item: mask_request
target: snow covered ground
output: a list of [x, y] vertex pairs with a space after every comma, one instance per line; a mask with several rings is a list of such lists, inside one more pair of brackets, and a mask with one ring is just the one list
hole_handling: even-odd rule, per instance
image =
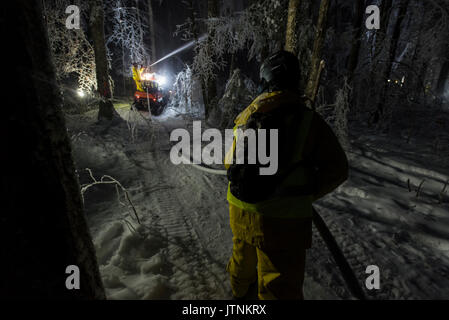
[[[67, 115], [67, 124], [73, 143], [74, 156], [81, 184], [87, 184], [91, 180], [85, 168], [91, 169], [96, 179], [106, 174], [118, 180], [127, 190], [141, 221], [139, 226], [123, 194], [119, 203], [114, 185], [96, 185], [85, 192], [85, 206], [107, 295], [111, 299], [230, 299], [231, 295], [228, 278], [225, 268], [232, 249], [232, 236], [229, 226], [226, 196], [226, 177], [207, 174], [188, 165], [173, 166], [169, 158], [170, 147], [169, 134], [174, 128], [190, 128], [192, 119], [170, 114], [155, 118], [150, 126], [140, 115], [129, 114], [128, 104], [116, 105], [122, 118], [130, 120], [128, 124], [124, 121], [108, 128], [95, 124], [96, 113], [92, 111], [79, 116]], [[368, 296], [375, 299], [414, 299], [449, 298], [449, 189], [443, 194], [444, 185], [449, 179], [449, 163], [446, 150], [440, 151], [436, 156], [431, 142], [418, 144], [414, 141], [392, 140], [388, 138], [365, 134], [353, 140], [353, 146], [348, 154], [351, 164], [350, 178], [348, 182], [316, 205], [346, 256], [363, 287], [366, 277], [365, 270], [368, 265], [377, 265], [380, 269], [381, 289], [374, 292], [366, 291]], [[304, 291], [306, 299], [347, 299], [351, 297], [334, 262], [316, 231], [313, 248], [309, 250]]]

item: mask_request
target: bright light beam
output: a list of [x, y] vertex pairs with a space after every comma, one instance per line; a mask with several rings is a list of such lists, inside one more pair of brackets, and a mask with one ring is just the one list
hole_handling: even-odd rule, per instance
[[[164, 57], [149, 66], [151, 67], [173, 56], [192, 47], [197, 42], [194, 40], [185, 45], [173, 51]], [[207, 36], [208, 35], [203, 35], [197, 40], [200, 42], [204, 40]]]

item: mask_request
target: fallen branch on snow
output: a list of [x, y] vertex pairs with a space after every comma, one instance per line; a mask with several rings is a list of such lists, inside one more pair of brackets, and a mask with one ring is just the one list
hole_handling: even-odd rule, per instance
[[416, 192], [416, 198], [419, 198], [419, 196], [421, 192], [423, 186], [425, 182], [425, 179], [423, 180], [422, 181], [418, 187], [417, 191]]
[[[138, 223], [141, 224], [137, 211], [130, 197], [127, 189], [118, 181], [112, 177], [108, 175], [102, 176], [99, 181], [94, 177], [91, 169], [87, 168], [84, 170], [88, 171], [89, 175], [93, 182], [89, 184], [85, 184], [81, 186], [81, 194], [84, 203], [84, 193], [90, 188], [96, 185], [106, 184], [110, 184], [115, 186], [117, 194], [117, 198], [120, 204], [128, 208], [131, 208]], [[121, 201], [120, 196], [120, 189], [124, 194], [126, 199], [129, 205], [127, 205]]]

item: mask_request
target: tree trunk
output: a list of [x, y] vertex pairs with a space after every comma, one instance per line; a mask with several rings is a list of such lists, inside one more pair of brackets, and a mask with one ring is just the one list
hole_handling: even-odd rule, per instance
[[443, 65], [440, 71], [437, 83], [437, 93], [440, 95], [445, 95], [445, 91], [447, 90], [449, 75], [449, 63], [447, 60]]
[[[144, 41], [143, 37], [144, 35], [141, 16], [140, 14], [139, 1], [140, 0], [135, 0], [135, 5], [136, 15], [139, 32], [140, 39], [139, 46], [144, 46]], [[143, 64], [148, 63], [147, 59], [145, 56], [142, 62]]]
[[154, 17], [153, 13], [152, 0], [148, 0], [148, 4], [149, 24], [150, 29], [151, 45], [151, 57], [153, 62], [155, 62], [157, 58], [156, 49], [156, 37], [155, 30]]
[[299, 15], [300, 5], [300, 0], [289, 0], [288, 15], [286, 33], [285, 50], [295, 54], [296, 55], [298, 50], [297, 45], [297, 28]]
[[315, 88], [317, 87], [317, 81], [319, 81], [320, 63], [322, 55], [322, 51], [326, 34], [327, 24], [327, 19], [330, 0], [322, 0], [320, 7], [316, 33], [315, 37], [313, 50], [311, 64], [311, 70], [305, 92], [305, 95], [309, 98], [313, 98]]
[[101, 120], [112, 120], [115, 112], [114, 107], [111, 100], [112, 94], [110, 79], [108, 68], [107, 52], [105, 43], [104, 26], [104, 21], [103, 0], [92, 0], [90, 3], [90, 29], [95, 55], [97, 86], [97, 91], [100, 97], [98, 119]]
[[379, 95], [379, 99], [377, 103], [377, 108], [373, 116], [372, 123], [378, 123], [383, 115], [384, 115], [386, 99], [389, 85], [387, 81], [390, 77], [391, 72], [394, 64], [397, 52], [398, 42], [400, 37], [401, 31], [401, 25], [407, 11], [408, 4], [409, 0], [399, 0], [398, 16], [393, 27], [393, 31], [388, 47], [388, 53], [387, 58], [388, 60], [384, 62], [385, 64], [383, 71], [380, 76], [381, 86], [381, 91]]
[[122, 73], [123, 91], [123, 96], [125, 96], [127, 95], [126, 84], [127, 78], [126, 74], [127, 74], [126, 70], [125, 61], [125, 48], [123, 42], [123, 40], [121, 44], [122, 54]]
[[364, 99], [362, 103], [358, 102], [358, 110], [367, 110], [366, 114], [370, 113], [370, 120], [373, 115], [372, 110], [376, 108], [376, 104], [380, 90], [377, 81], [378, 76], [381, 72], [380, 69], [382, 66], [379, 62], [381, 56], [384, 51], [388, 51], [387, 48], [388, 45], [387, 36], [392, 8], [392, 0], [381, 0], [380, 9], [380, 29], [370, 32], [374, 34], [369, 44], [369, 62], [369, 68], [370, 66], [369, 74], [366, 75], [366, 80], [362, 85], [363, 94], [357, 92], [361, 90], [354, 90], [353, 94], [358, 94], [360, 99]]
[[[123, 11], [121, 11], [120, 18], [120, 30], [122, 42], [121, 43], [122, 64], [122, 70], [123, 92], [123, 96], [125, 96], [127, 95], [126, 84], [127, 79], [126, 74], [127, 74], [126, 70], [125, 55], [124, 34], [123, 29]], [[119, 4], [120, 9], [123, 5], [120, 1]]]
[[208, 0], [208, 18], [215, 18], [219, 16], [219, 4], [218, 0]]
[[301, 0], [300, 5], [299, 11], [297, 19], [297, 25], [296, 30], [298, 39], [297, 40], [297, 55], [300, 63], [301, 73], [299, 88], [300, 92], [305, 92], [311, 69], [311, 60], [314, 41], [314, 34], [311, 30], [313, 26], [312, 25], [313, 18], [312, 11], [312, 0]]
[[377, 68], [375, 64], [377, 58], [380, 54], [385, 45], [385, 40], [386, 40], [389, 23], [392, 7], [392, 0], [382, 0], [382, 4], [380, 9], [381, 11], [381, 25], [379, 30], [376, 30], [374, 44], [374, 55], [372, 61], [372, 67]]
[[[407, 79], [407, 86], [416, 92], [424, 92], [425, 88], [424, 79], [424, 75], [419, 72], [424, 71], [423, 66], [423, 62], [419, 63], [419, 59], [423, 49], [423, 33], [426, 31], [424, 27], [425, 25], [425, 15], [421, 14], [419, 19], [419, 23], [416, 27], [418, 35], [417, 35], [415, 43], [415, 47], [411, 61], [411, 68], [414, 70], [420, 69], [416, 73]], [[416, 1], [413, 4], [414, 10], [418, 11], [425, 10], [425, 4]], [[424, 40], [427, 41], [427, 39]]]
[[[216, 106], [217, 94], [217, 85], [216, 78], [212, 78], [202, 83], [206, 88], [205, 114], [205, 117], [207, 120], [212, 110]], [[219, 17], [219, 5], [218, 0], [208, 0], [208, 18], [211, 19]], [[209, 35], [207, 40], [209, 44], [208, 45], [212, 47], [211, 40], [215, 35], [215, 31], [212, 27], [212, 29], [208, 30]]]
[[231, 54], [230, 61], [229, 74], [228, 78], [230, 79], [232, 77], [235, 67], [236, 53], [234, 52], [232, 53]]
[[[79, 185], [71, 153], [71, 147], [61, 107], [61, 101], [42, 13], [40, 1], [18, 0], [4, 3], [0, 16], [1, 39], [10, 46], [4, 53], [6, 72], [10, 80], [3, 84], [2, 101], [8, 107], [3, 109], [4, 114], [1, 129], [1, 150], [6, 156], [2, 157], [2, 206], [0, 213], [0, 297], [10, 299], [104, 299], [105, 295], [91, 238], [85, 218]], [[66, 268], [70, 265], [76, 265], [80, 272], [80, 290], [70, 290], [66, 289]], [[14, 25], [14, 32], [9, 31]]]
[[[188, 9], [190, 13], [191, 23], [191, 32], [195, 41], [196, 45], [194, 50], [196, 56], [198, 53], [198, 48], [199, 38], [197, 26], [197, 13], [196, 13], [193, 0], [188, 0], [187, 5], [188, 3]], [[204, 77], [199, 77], [199, 80], [201, 84], [201, 90], [203, 101], [205, 107], [205, 111], [207, 111], [207, 90], [205, 82], [203, 78]]]
[[361, 44], [362, 31], [363, 19], [365, 13], [364, 10], [364, 0], [354, 0], [353, 31], [353, 40], [351, 50], [348, 59], [347, 70], [348, 68], [348, 79], [349, 83], [352, 82], [353, 77], [358, 64]]

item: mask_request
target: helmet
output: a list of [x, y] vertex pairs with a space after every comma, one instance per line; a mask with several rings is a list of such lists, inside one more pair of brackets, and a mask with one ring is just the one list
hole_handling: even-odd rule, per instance
[[299, 85], [300, 75], [299, 61], [295, 55], [289, 52], [281, 50], [267, 58], [261, 66], [260, 71], [260, 78], [262, 87], [266, 90], [273, 91], [287, 89], [297, 89], [298, 85]]

